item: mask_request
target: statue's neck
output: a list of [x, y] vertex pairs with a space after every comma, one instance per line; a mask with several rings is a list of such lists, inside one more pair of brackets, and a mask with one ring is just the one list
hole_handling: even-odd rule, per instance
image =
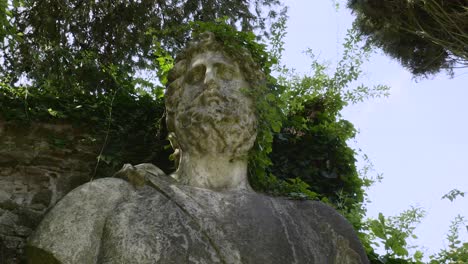
[[178, 180], [182, 184], [219, 191], [230, 190], [251, 190], [247, 177], [247, 159], [233, 159], [220, 154], [216, 155], [198, 154], [183, 152], [180, 158], [180, 161], [178, 169], [172, 176]]

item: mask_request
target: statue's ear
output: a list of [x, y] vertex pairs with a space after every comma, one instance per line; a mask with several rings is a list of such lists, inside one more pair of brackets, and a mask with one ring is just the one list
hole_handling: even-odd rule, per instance
[[172, 147], [174, 151], [170, 156], [169, 158], [174, 161], [176, 170], [178, 169], [181, 156], [181, 150], [179, 144], [177, 140], [176, 135], [174, 132], [170, 132], [168, 136], [168, 140], [169, 140]]
[[177, 140], [176, 134], [174, 132], [170, 132], [168, 135], [168, 140], [169, 140], [171, 145], [174, 150], [179, 149], [179, 144]]

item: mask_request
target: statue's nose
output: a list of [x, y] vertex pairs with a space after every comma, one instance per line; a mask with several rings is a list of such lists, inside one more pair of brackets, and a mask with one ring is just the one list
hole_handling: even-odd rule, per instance
[[204, 84], [208, 85], [214, 83], [216, 78], [216, 76], [215, 72], [211, 67], [207, 67], [205, 74]]

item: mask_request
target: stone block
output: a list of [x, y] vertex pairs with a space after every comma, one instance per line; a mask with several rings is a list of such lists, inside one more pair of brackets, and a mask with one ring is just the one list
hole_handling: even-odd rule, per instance
[[40, 191], [33, 196], [31, 203], [34, 204], [41, 204], [45, 206], [46, 207], [48, 207], [50, 204], [52, 196], [52, 191], [47, 189]]

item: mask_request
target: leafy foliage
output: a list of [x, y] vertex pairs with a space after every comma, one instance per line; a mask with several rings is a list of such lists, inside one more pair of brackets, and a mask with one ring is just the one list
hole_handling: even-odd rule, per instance
[[453, 220], [446, 238], [447, 248], [442, 249], [437, 253], [426, 257], [427, 261], [423, 260], [424, 254], [422, 250], [416, 245], [410, 245], [408, 241], [418, 239], [414, 232], [416, 227], [422, 220], [425, 215], [425, 211], [421, 208], [410, 207], [412, 208], [407, 210], [396, 216], [386, 217], [379, 213], [378, 219], [367, 219], [362, 229], [367, 235], [366, 239], [369, 241], [371, 246], [376, 249], [384, 249], [387, 253], [380, 255], [376, 254], [372, 249], [368, 254], [371, 263], [385, 264], [387, 263], [391, 264], [395, 263], [402, 264], [421, 264], [425, 263], [432, 264], [456, 264], [467, 263], [468, 259], [468, 243], [462, 241], [459, 234], [464, 226], [468, 232], [468, 226], [465, 217], [459, 215]]
[[[267, 77], [266, 84], [250, 94], [258, 99], [257, 112], [259, 119], [258, 138], [249, 160], [249, 179], [256, 189], [294, 199], [310, 199], [321, 200], [335, 207], [354, 225], [373, 263], [420, 263], [422, 252], [409, 257], [407, 239], [413, 236], [414, 226], [422, 218], [422, 211], [413, 208], [396, 217], [383, 217], [364, 221], [365, 209], [365, 189], [373, 180], [364, 177], [365, 171], [357, 171], [355, 163], [357, 154], [347, 143], [356, 133], [354, 126], [341, 118], [340, 111], [348, 104], [387, 94], [388, 86], [355, 85], [361, 73], [361, 67], [370, 52], [369, 47], [360, 48], [360, 29], [351, 29], [345, 40], [343, 57], [332, 71], [314, 57], [311, 49], [307, 53], [312, 59], [311, 74], [300, 74], [280, 64], [286, 30], [286, 13], [273, 11], [280, 1], [272, 0], [246, 1], [242, 0], [220, 1], [207, 0], [137, 1], [130, 2], [102, 1], [83, 2], [79, 1], [12, 1], [0, 0], [0, 31], [0, 56], [5, 62], [0, 68], [0, 102], [3, 118], [11, 120], [45, 120], [54, 122], [62, 120], [85, 124], [93, 129], [92, 133], [100, 138], [101, 150], [96, 168], [112, 172], [124, 162], [153, 162], [167, 172], [171, 169], [163, 119], [163, 88], [155, 81], [156, 77], [164, 85], [167, 80], [167, 74], [173, 65], [173, 55], [184, 45], [190, 35], [211, 30], [233, 55], [240, 47], [248, 49]], [[456, 219], [448, 239], [453, 246], [432, 257], [431, 263], [455, 263], [466, 260], [467, 245], [461, 243], [456, 235], [462, 220]], [[272, 50], [268, 52], [265, 45], [258, 43], [251, 29], [256, 29], [262, 34], [268, 34]], [[377, 239], [389, 252], [381, 257], [373, 250]], [[273, 18], [270, 31], [266, 30], [267, 17]], [[446, 198], [454, 198], [462, 192], [451, 192]], [[273, 71], [279, 74], [275, 79]]]
[[465, 46], [468, 41], [468, 2], [464, 0], [447, 1], [443, 0], [420, 0], [410, 1], [406, 0], [386, 1], [372, 0], [368, 1], [360, 0], [348, 0], [348, 6], [357, 15], [355, 23], [360, 33], [368, 37], [368, 43], [383, 49], [383, 51], [392, 57], [397, 59], [416, 76], [436, 73], [443, 69], [451, 70], [458, 65], [464, 67], [468, 67], [468, 51]]
[[8, 9], [8, 0], [0, 0], [0, 40], [3, 40], [6, 36], [11, 34], [13, 30], [10, 24], [10, 19], [12, 15], [10, 11]]
[[467, 224], [466, 219], [462, 216], [458, 215], [452, 222], [447, 237], [448, 245], [448, 249], [443, 249], [437, 254], [430, 257], [431, 259], [430, 264], [448, 263], [453, 264], [457, 264], [468, 263], [468, 242], [462, 243], [459, 236], [459, 231], [462, 226]]
[[[118, 164], [120, 152], [114, 148], [124, 149], [113, 145], [116, 139], [136, 131], [146, 131], [145, 139], [159, 129], [161, 138], [165, 138], [163, 122], [157, 122], [158, 129], [154, 125], [161, 117], [163, 109], [163, 89], [157, 79], [164, 85], [164, 78], [171, 67], [173, 54], [186, 43], [192, 29], [190, 21], [211, 21], [224, 16], [226, 22], [247, 31], [255, 29], [263, 35], [268, 35], [268, 20], [274, 21], [277, 14], [274, 8], [280, 4], [278, 0], [261, 0], [247, 1], [243, 0], [221, 1], [204, 0], [142, 1], [64, 1], [16, 1], [1, 1], [0, 54], [0, 104], [4, 112], [4, 118], [27, 121], [34, 120], [65, 120], [87, 124], [95, 128], [95, 133], [104, 135], [103, 147], [98, 159], [102, 164], [112, 160], [114, 164]], [[166, 140], [153, 140], [151, 145], [157, 144], [156, 153], [165, 153]], [[165, 170], [171, 167], [155, 162]]]
[[[410, 209], [403, 212], [399, 215], [395, 217], [385, 217], [381, 214], [379, 214], [378, 219], [373, 219], [369, 220], [369, 229], [373, 238], [377, 238], [381, 240], [387, 253], [387, 258], [403, 257], [407, 257], [409, 254], [407, 242], [407, 238], [417, 238], [414, 234], [415, 226], [420, 223], [422, 218], [425, 216], [425, 212], [420, 208], [413, 208]], [[417, 256], [421, 255], [418, 251]], [[379, 243], [375, 242], [378, 247]]]
[[359, 176], [355, 164], [355, 151], [348, 146], [347, 141], [355, 136], [356, 130], [350, 122], [341, 119], [340, 112], [348, 103], [355, 103], [370, 97], [385, 96], [388, 90], [387, 86], [368, 87], [360, 84], [357, 89], [352, 88], [352, 84], [358, 79], [361, 73], [360, 67], [370, 51], [366, 49], [359, 49], [357, 43], [361, 41], [355, 30], [350, 30], [343, 45], [344, 49], [343, 56], [333, 74], [328, 74], [328, 68], [316, 60], [311, 50], [306, 52], [312, 59], [311, 67], [312, 75], [302, 75], [284, 67], [280, 67], [281, 73], [279, 83], [286, 88], [282, 96], [287, 105], [285, 110], [287, 117], [283, 124], [283, 129], [275, 135], [272, 155], [273, 165], [269, 172], [281, 179], [293, 179], [298, 178], [308, 184], [311, 191], [324, 200], [352, 212], [363, 201], [364, 197], [363, 187], [366, 183]]
[[442, 195], [442, 199], [447, 199], [451, 201], [453, 201], [459, 196], [464, 197], [466, 193], [467, 192], [463, 192], [457, 189], [453, 189], [448, 193], [443, 196]]
[[[239, 26], [242, 30], [249, 31], [256, 29], [264, 35], [268, 35], [267, 25], [268, 19], [274, 20], [277, 15], [275, 9], [280, 3], [276, 0], [256, 0], [252, 1], [240, 0], [218, 1], [209, 0], [129, 1], [53, 1], [46, 0], [41, 2], [29, 1], [13, 1], [13, 5], [9, 6], [6, 1], [2, 1], [2, 10], [6, 13], [0, 19], [5, 27], [15, 29], [16, 34], [9, 30], [2, 30], [0, 35], [2, 48], [0, 54], [2, 61], [1, 76], [7, 77], [14, 88], [22, 78], [32, 81], [37, 89], [58, 94], [72, 94], [87, 93], [102, 94], [115, 91], [116, 86], [109, 74], [103, 69], [113, 69], [132, 78], [138, 69], [152, 71], [159, 65], [153, 63], [159, 54], [153, 52], [161, 47], [173, 55], [180, 47], [184, 46], [190, 34], [188, 23], [192, 21], [212, 21], [226, 16], [228, 24]], [[6, 16], [12, 17], [8, 21], [4, 20]], [[262, 9], [270, 11], [265, 13]]]

